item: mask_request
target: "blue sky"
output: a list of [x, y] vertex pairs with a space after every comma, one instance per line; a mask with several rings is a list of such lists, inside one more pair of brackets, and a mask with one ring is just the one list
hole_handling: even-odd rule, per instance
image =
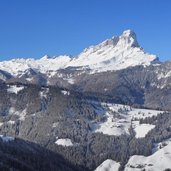
[[22, 58], [32, 57], [39, 58], [46, 54], [53, 56], [55, 55], [68, 54], [74, 55], [79, 54], [82, 50], [90, 45], [99, 43], [102, 41], [115, 35], [120, 35], [125, 29], [131, 29], [136, 32], [140, 45], [148, 52], [158, 55], [162, 61], [167, 60], [171, 60], [171, 0], [0, 0], [0, 60], [5, 60], [18, 57], [24, 57]]

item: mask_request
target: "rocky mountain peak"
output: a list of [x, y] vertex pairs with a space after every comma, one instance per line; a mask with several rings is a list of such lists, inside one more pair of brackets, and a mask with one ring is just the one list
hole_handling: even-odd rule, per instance
[[128, 29], [128, 30], [123, 31], [122, 36], [127, 37], [132, 37], [136, 39], [136, 33], [132, 30]]
[[137, 42], [137, 37], [135, 32], [131, 30], [125, 30], [119, 38], [120, 39], [118, 43], [126, 46], [135, 47], [140, 47], [138, 41]]

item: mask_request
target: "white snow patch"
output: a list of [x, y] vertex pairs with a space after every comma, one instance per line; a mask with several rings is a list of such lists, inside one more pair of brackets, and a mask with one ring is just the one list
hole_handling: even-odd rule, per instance
[[62, 90], [61, 93], [65, 95], [68, 95], [69, 97], [70, 93], [71, 92], [64, 90]]
[[18, 92], [19, 92], [24, 89], [24, 86], [22, 86], [10, 85], [8, 89], [7, 90], [8, 92], [18, 94]]
[[171, 76], [171, 71], [170, 70], [164, 73], [164, 72], [159, 73], [157, 76], [157, 77], [159, 80], [165, 78], [167, 78]]
[[57, 139], [55, 143], [58, 145], [69, 147], [69, 146], [73, 146], [73, 144], [71, 140], [72, 139], [65, 138], [67, 139], [58, 139], [58, 136]]
[[53, 128], [57, 127], [59, 123], [57, 122], [53, 123], [52, 126]]
[[127, 122], [125, 119], [119, 120], [117, 118], [113, 118], [113, 117], [110, 113], [106, 112], [107, 120], [105, 122], [99, 123], [98, 123], [94, 126], [95, 132], [99, 132], [104, 134], [111, 135], [120, 136], [121, 134], [125, 134], [127, 133], [128, 135], [129, 131], [128, 133], [129, 124], [124, 123]]
[[26, 114], [27, 109], [25, 109], [22, 111], [16, 111], [15, 108], [11, 107], [9, 110], [9, 114], [14, 115], [18, 115], [19, 116], [19, 120], [24, 121], [27, 113]]
[[42, 90], [40, 92], [40, 97], [43, 98], [47, 98], [47, 94], [49, 93], [49, 88], [42, 88]]
[[15, 124], [15, 121], [10, 120], [6, 123], [12, 124], [11, 125]]
[[76, 81], [72, 78], [66, 78], [68, 79], [63, 79], [69, 82], [67, 83], [74, 84], [74, 81]]
[[20, 118], [18, 118], [22, 121], [24, 121], [26, 116], [26, 109], [24, 110], [23, 111], [19, 113]]
[[136, 155], [131, 157], [128, 162], [126, 166], [124, 171], [140, 171], [144, 170], [149, 171], [164, 171], [166, 169], [170, 169], [171, 167], [171, 142], [169, 142], [169, 144], [163, 148], [159, 150], [153, 154], [147, 157], [143, 156], [140, 156]]
[[26, 78], [26, 80], [30, 82], [33, 81], [33, 78]]
[[104, 161], [101, 165], [97, 167], [95, 171], [119, 171], [120, 163], [117, 162], [110, 159], [108, 159]]
[[155, 125], [145, 124], [139, 124], [141, 125], [137, 125], [134, 130], [136, 133], [136, 138], [141, 138], [145, 137], [147, 133], [151, 130], [155, 128]]
[[7, 142], [14, 141], [16, 139], [13, 137], [8, 136], [0, 135], [0, 139], [1, 138], [3, 142]]

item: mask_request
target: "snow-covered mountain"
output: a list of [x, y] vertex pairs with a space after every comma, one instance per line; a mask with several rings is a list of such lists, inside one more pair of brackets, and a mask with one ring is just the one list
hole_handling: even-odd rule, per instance
[[75, 57], [67, 56], [48, 57], [47, 55], [39, 59], [30, 59], [32, 58], [24, 59], [14, 59], [7, 61], [0, 61], [0, 69], [9, 73], [14, 76], [22, 75], [24, 71], [28, 70], [30, 68], [38, 72], [45, 74], [51, 73], [50, 76], [54, 75], [59, 69], [64, 69], [68, 67], [74, 67], [83, 69], [87, 68], [91, 70], [91, 73], [98, 72], [118, 70], [133, 66], [140, 65], [149, 65], [154, 63], [159, 62], [157, 57], [155, 55], [151, 55], [147, 53], [140, 47], [136, 38], [136, 34], [130, 30], [125, 30], [121, 36], [115, 36], [110, 39], [108, 39], [101, 43], [95, 46], [91, 46], [83, 51], [82, 53]]
[[[171, 167], [170, 163], [171, 159], [170, 151], [171, 145], [171, 106], [171, 62], [160, 63], [156, 56], [146, 53], [140, 46], [133, 31], [128, 30], [123, 32], [121, 36], [116, 36], [97, 45], [89, 47], [76, 57], [66, 56], [50, 57], [46, 55], [40, 59], [16, 59], [0, 62], [0, 136], [0, 143], [12, 144], [13, 143], [18, 143], [16, 138], [20, 138], [43, 146], [57, 154], [82, 170], [82, 166], [86, 171], [93, 170], [101, 171], [120, 170], [158, 170], [162, 170]], [[9, 138], [13, 141], [6, 142]]]
[[115, 36], [110, 39], [106, 40], [98, 45], [89, 47], [89, 48], [84, 50], [79, 56], [71, 61], [68, 66], [87, 66], [94, 71], [98, 72], [114, 70], [118, 70], [129, 67], [139, 65], [149, 65], [153, 63], [157, 62], [157, 58], [155, 55], [151, 55], [145, 52], [144, 51], [139, 45], [136, 38], [136, 34], [132, 31], [131, 30], [127, 30], [123, 32], [121, 36]]

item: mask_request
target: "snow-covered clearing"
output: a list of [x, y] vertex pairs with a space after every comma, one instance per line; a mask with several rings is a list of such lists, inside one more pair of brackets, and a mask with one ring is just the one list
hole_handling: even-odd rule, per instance
[[58, 136], [57, 139], [55, 143], [58, 145], [69, 147], [69, 146], [73, 146], [73, 144], [71, 140], [72, 139], [65, 138], [67, 139], [58, 139]]
[[148, 132], [154, 128], [155, 128], [155, 125], [145, 124], [141, 124], [137, 125], [134, 129], [134, 130], [136, 133], [136, 138], [141, 138], [145, 137]]
[[115, 160], [108, 159], [104, 161], [101, 165], [97, 167], [95, 171], [119, 171], [120, 163], [113, 161]]
[[18, 92], [19, 92], [24, 89], [24, 86], [22, 86], [10, 85], [7, 90], [8, 92], [18, 94]]
[[132, 108], [131, 106], [116, 104], [106, 103], [102, 103], [98, 105], [100, 106], [101, 104], [101, 111], [100, 108], [95, 111], [98, 113], [100, 114], [98, 115], [104, 115], [106, 119], [103, 121], [93, 121], [91, 122], [91, 126], [94, 132], [100, 132], [104, 134], [118, 136], [124, 134], [129, 134], [129, 129], [131, 126], [134, 130], [136, 134], [136, 138], [141, 138], [145, 137], [148, 132], [154, 128], [155, 128], [155, 125], [145, 124], [140, 124], [140, 119], [144, 119], [148, 117], [156, 116], [161, 113], [164, 113], [161, 111], [146, 109], [142, 109]]

